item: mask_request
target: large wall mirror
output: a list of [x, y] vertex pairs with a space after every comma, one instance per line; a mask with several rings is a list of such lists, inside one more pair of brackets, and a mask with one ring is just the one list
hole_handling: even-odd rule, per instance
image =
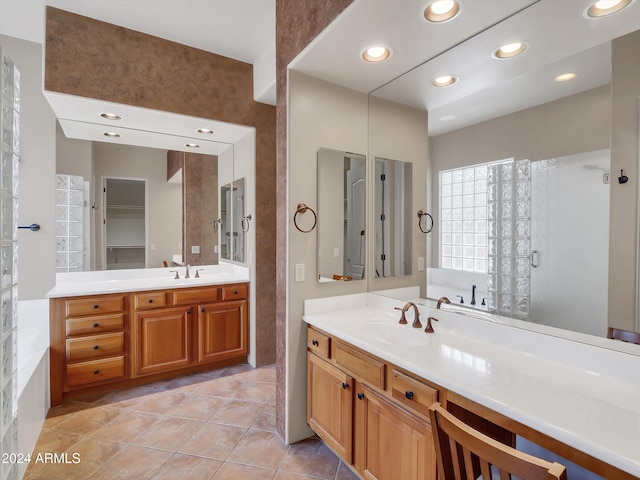
[[366, 234], [365, 230], [366, 216], [366, 156], [359, 154], [322, 148], [317, 153], [318, 215], [318, 254], [317, 259], [318, 279], [320, 283], [361, 280], [365, 278], [366, 258]]

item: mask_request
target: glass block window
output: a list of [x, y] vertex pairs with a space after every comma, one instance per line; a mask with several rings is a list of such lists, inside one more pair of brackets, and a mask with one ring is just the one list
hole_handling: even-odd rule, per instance
[[487, 273], [488, 245], [488, 237], [487, 220], [488, 216], [487, 197], [487, 181], [488, 169], [491, 165], [513, 161], [512, 160], [472, 165], [467, 167], [442, 171], [440, 173], [440, 268], [482, 273]]
[[84, 211], [84, 178], [80, 176], [63, 175], [59, 174], [56, 177], [56, 272], [71, 272], [84, 270], [84, 225], [83, 221]]

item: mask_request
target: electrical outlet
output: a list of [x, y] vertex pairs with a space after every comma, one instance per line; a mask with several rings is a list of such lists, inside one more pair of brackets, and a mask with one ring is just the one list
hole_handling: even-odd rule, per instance
[[339, 258], [340, 254], [340, 249], [338, 248], [334, 248], [333, 257], [335, 258]]
[[191, 249], [191, 253], [194, 254], [199, 254], [200, 252], [200, 246], [192, 246]]
[[425, 269], [425, 257], [418, 257], [418, 271], [424, 271]]
[[152, 243], [151, 246], [150, 245], [152, 251], [155, 251], [156, 249], [156, 244], [154, 243]]
[[295, 281], [298, 282], [303, 282], [305, 278], [305, 265], [303, 264], [295, 264]]

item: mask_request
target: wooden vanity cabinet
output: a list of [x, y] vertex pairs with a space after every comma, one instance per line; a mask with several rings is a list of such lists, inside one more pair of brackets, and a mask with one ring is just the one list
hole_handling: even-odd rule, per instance
[[307, 395], [307, 418], [309, 426], [342, 460], [351, 465], [361, 477], [370, 480], [436, 480], [435, 451], [428, 414], [423, 413], [423, 404], [433, 398], [438, 399], [438, 389], [406, 374], [393, 366], [354, 347], [309, 326], [308, 330]]
[[60, 405], [65, 397], [80, 396], [246, 361], [248, 350], [248, 283], [237, 284], [63, 298], [51, 298], [50, 303], [50, 385], [52, 406]]

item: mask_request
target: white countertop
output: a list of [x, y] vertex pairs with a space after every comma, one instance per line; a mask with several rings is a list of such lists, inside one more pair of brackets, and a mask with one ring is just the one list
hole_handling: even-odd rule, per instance
[[[221, 263], [217, 265], [195, 266], [190, 267], [190, 278], [184, 279], [185, 267], [115, 270], [83, 272], [61, 273], [56, 274], [56, 286], [46, 294], [47, 298], [52, 298], [136, 291], [143, 291], [172, 288], [184, 288], [222, 284], [250, 282], [249, 268], [227, 263]], [[175, 274], [170, 270], [178, 270], [181, 279], [175, 279]], [[199, 278], [194, 278], [198, 269], [199, 273]]]
[[[341, 297], [325, 298], [305, 301], [305, 322], [411, 372], [636, 476], [640, 475], [640, 356], [599, 347], [428, 307], [420, 306], [423, 329], [412, 329], [412, 313], [407, 315], [408, 325], [398, 325], [399, 312], [393, 310], [393, 306], [402, 306], [405, 302], [370, 294], [358, 294]], [[438, 317], [439, 321], [433, 323], [435, 333], [429, 335], [423, 331], [428, 316]]]

